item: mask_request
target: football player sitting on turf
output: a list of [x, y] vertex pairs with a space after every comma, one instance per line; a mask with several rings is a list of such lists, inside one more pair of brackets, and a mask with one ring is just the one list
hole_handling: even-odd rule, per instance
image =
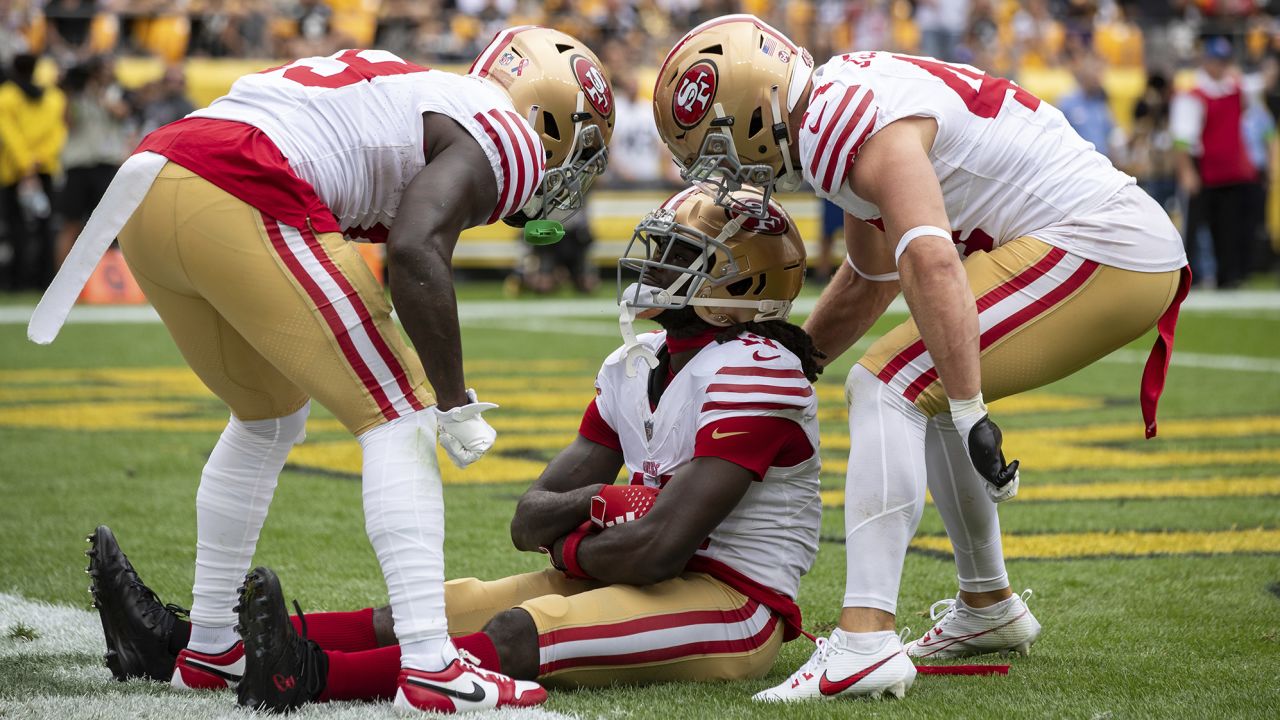
[[[692, 188], [675, 195], [638, 225], [630, 248], [644, 248], [644, 258], [623, 258], [620, 270], [638, 270], [640, 282], [621, 291], [625, 345], [604, 360], [578, 435], [520, 499], [510, 530], [519, 550], [548, 552], [555, 568], [491, 581], [464, 579], [445, 583], [449, 629], [464, 659], [479, 669], [562, 687], [763, 677], [771, 667], [783, 642], [801, 633], [796, 592], [816, 553], [820, 522], [817, 402], [812, 385], [820, 359], [806, 334], [784, 321], [803, 281], [805, 250], [791, 219], [771, 201], [765, 220], [729, 215], [711, 196]], [[492, 689], [483, 684], [449, 686], [402, 674], [390, 615], [385, 609], [288, 617], [279, 581], [271, 570], [259, 567], [247, 576], [238, 611], [247, 662], [238, 690], [258, 707], [282, 711], [316, 700], [396, 698], [396, 703], [441, 710], [465, 709]], [[166, 652], [166, 633], [182, 634], [184, 624], [139, 583], [121, 582], [123, 594], [98, 600], [130, 608], [134, 632], [118, 632]], [[664, 330], [635, 337], [629, 326], [637, 316], [653, 318]], [[137, 579], [116, 547], [109, 573]], [[739, 191], [743, 203], [761, 202], [758, 192]], [[624, 467], [629, 484], [612, 485]], [[444, 696], [446, 704], [430, 705], [422, 699]]]

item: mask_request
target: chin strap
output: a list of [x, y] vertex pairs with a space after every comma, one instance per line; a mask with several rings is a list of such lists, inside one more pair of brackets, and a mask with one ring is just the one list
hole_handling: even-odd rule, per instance
[[633, 325], [637, 312], [624, 297], [619, 304], [620, 308], [619, 323], [621, 333], [624, 340], [624, 366], [627, 377], [635, 377], [637, 371], [634, 364], [636, 360], [640, 360], [650, 369], [656, 368], [659, 363], [657, 356], [646, 346], [638, 341]]
[[784, 174], [780, 177], [775, 179], [775, 186], [786, 192], [792, 192], [798, 190], [802, 180], [792, 163], [789, 141], [789, 133], [782, 119], [779, 87], [775, 85], [771, 87], [770, 99], [774, 122], [773, 127], [775, 138], [781, 152], [784, 166]]

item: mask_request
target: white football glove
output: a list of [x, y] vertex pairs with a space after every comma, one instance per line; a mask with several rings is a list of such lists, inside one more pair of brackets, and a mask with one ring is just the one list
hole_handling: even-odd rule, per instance
[[496, 438], [496, 432], [482, 417], [482, 411], [498, 408], [497, 404], [478, 401], [475, 391], [469, 388], [466, 392], [469, 403], [442, 412], [437, 406], [431, 407], [436, 416], [438, 427], [438, 441], [445, 450], [452, 462], [459, 468], [464, 468], [482, 457], [493, 445]]

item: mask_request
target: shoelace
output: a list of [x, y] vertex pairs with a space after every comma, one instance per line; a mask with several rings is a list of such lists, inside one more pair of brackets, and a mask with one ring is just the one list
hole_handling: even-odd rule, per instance
[[166, 612], [179, 617], [189, 617], [189, 610], [175, 604], [162, 602], [154, 591], [143, 583], [135, 576], [129, 580], [129, 586], [149, 601], [140, 613], [143, 618], [150, 618], [153, 614]]
[[[305, 690], [312, 699], [320, 694], [327, 674], [327, 659], [319, 645], [314, 641], [309, 639], [306, 617], [295, 598], [293, 605], [301, 626], [301, 635], [290, 646], [295, 660], [301, 667], [299, 679], [305, 684]], [[321, 668], [322, 659], [326, 666]]]
[[816, 648], [809, 658], [793, 675], [799, 675], [817, 668], [823, 664], [833, 648], [833, 646], [828, 639], [818, 636], [815, 640]]

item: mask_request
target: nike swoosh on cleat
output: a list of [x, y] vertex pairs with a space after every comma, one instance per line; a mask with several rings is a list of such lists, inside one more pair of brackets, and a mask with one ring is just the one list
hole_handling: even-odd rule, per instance
[[409, 676], [406, 680], [411, 684], [454, 698], [470, 702], [478, 702], [483, 701], [486, 695], [482, 687], [473, 681], [472, 689], [465, 693], [449, 688], [429, 683]]
[[822, 695], [829, 696], [838, 694], [848, 689], [886, 663], [899, 653], [894, 652], [884, 658], [848, 677], [838, 681], [830, 681], [825, 670], [819, 681], [819, 689]]
[[221, 678], [229, 682], [236, 683], [241, 680], [241, 676], [228, 672], [220, 667], [197, 660], [186, 658], [183, 663], [197, 670], [211, 674]]

